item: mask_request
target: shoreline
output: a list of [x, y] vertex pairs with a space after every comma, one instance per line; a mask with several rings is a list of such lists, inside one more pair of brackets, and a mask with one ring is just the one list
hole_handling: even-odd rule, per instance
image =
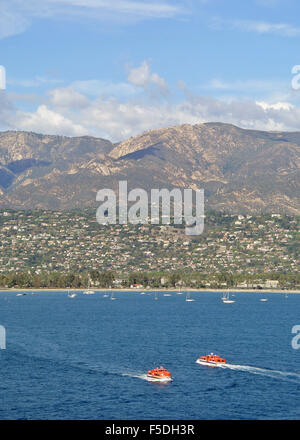
[[[160, 288], [146, 289], [124, 288], [91, 288], [95, 293], [100, 292], [137, 292], [135, 293], [144, 292], [180, 292], [178, 291], [187, 292], [219, 292], [240, 293], [282, 293], [286, 294], [291, 293], [300, 294], [300, 290], [294, 290], [272, 289], [226, 289], [200, 289], [188, 288], [180, 289], [176, 288], [172, 289]], [[0, 292], [44, 292], [64, 292], [71, 291], [82, 292], [88, 290], [87, 288], [22, 288], [0, 288]]]

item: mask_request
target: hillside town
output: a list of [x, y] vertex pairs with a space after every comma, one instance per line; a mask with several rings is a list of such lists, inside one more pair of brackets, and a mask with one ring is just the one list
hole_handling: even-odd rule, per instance
[[94, 287], [177, 287], [182, 285], [198, 288], [210, 288], [234, 286], [238, 288], [299, 288], [299, 217], [287, 216], [281, 214], [245, 215], [224, 214], [213, 212], [206, 213], [204, 233], [198, 236], [186, 236], [183, 227], [168, 225], [98, 225], [93, 209], [86, 209], [81, 211], [0, 211], [0, 287], [69, 287], [78, 287], [85, 286], [89, 279]]

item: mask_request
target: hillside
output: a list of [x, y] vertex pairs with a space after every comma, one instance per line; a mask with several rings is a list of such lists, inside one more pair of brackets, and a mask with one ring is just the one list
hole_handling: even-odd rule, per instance
[[107, 140], [90, 137], [71, 138], [60, 136], [51, 136], [22, 132], [0, 132], [0, 208], [23, 209], [35, 208], [60, 210], [92, 206], [97, 206], [95, 199], [97, 191], [102, 188], [117, 188], [119, 180], [127, 180], [129, 189], [138, 187], [148, 190], [152, 188], [205, 188], [206, 208], [237, 213], [282, 212], [293, 214], [300, 214], [299, 186], [300, 150], [300, 132], [269, 132], [241, 129], [232, 125], [217, 123], [207, 123], [195, 125], [183, 125], [150, 131], [117, 144], [113, 144]]

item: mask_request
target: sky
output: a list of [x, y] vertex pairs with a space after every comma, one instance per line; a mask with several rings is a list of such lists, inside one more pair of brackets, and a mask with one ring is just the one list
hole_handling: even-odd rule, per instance
[[0, 107], [0, 130], [21, 130], [47, 134], [74, 136], [88, 135], [105, 138], [117, 142], [153, 129], [183, 124], [197, 124], [205, 122], [226, 122], [245, 128], [278, 131], [300, 131], [300, 2], [296, 0], [50, 0], [0, 0]]

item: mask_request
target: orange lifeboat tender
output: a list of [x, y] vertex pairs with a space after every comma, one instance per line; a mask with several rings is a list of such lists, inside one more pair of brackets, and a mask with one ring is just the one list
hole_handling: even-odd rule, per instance
[[210, 355], [201, 356], [196, 362], [203, 365], [221, 365], [226, 363], [226, 360], [217, 355], [213, 353], [208, 354]]
[[165, 367], [160, 366], [151, 370], [149, 370], [147, 376], [150, 378], [157, 380], [165, 381], [172, 380], [171, 377], [171, 373], [164, 368]]

